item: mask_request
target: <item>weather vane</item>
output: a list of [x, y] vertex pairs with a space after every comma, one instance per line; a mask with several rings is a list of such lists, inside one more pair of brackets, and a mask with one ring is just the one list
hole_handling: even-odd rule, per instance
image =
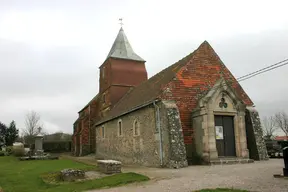
[[121, 28], [124, 24], [123, 23], [123, 18], [119, 18]]

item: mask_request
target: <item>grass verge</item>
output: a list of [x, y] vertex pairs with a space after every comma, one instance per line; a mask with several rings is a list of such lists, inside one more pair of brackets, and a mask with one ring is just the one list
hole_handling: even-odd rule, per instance
[[[10, 156], [6, 157], [0, 157], [0, 185], [5, 192], [71, 192], [75, 192], [101, 188], [106, 187], [113, 187], [135, 182], [146, 181], [150, 179], [145, 176], [134, 173], [123, 173], [106, 177], [99, 179], [80, 182], [70, 183], [65, 183], [63, 184], [53, 180], [55, 177], [54, 173], [63, 169], [68, 168], [78, 169], [91, 170], [95, 169], [95, 166], [92, 166], [81, 163], [66, 159], [54, 160], [46, 160], [24, 161], [20, 161], [14, 157]], [[51, 181], [47, 183], [43, 181], [44, 179]], [[41, 176], [44, 178], [42, 180]]]

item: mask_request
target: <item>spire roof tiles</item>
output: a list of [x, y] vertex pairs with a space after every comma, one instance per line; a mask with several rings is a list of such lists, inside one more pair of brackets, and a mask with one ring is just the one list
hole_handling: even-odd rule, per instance
[[145, 62], [145, 60], [143, 59], [134, 52], [129, 42], [127, 37], [124, 32], [123, 28], [121, 27], [116, 38], [108, 55], [107, 58], [111, 57], [112, 58], [128, 59], [129, 60], [141, 61]]

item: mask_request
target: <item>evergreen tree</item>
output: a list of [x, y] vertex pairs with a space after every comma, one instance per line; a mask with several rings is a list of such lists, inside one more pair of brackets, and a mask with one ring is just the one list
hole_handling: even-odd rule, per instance
[[4, 145], [5, 145], [5, 138], [7, 130], [7, 129], [6, 125], [1, 122], [0, 123], [0, 147]]
[[18, 133], [19, 131], [16, 127], [15, 121], [12, 121], [7, 129], [5, 137], [7, 147], [8, 146], [14, 145], [13, 144], [18, 137]]

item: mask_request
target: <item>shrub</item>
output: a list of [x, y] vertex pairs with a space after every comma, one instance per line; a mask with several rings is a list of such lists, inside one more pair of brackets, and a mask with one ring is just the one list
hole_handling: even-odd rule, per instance
[[192, 154], [191, 163], [194, 165], [204, 165], [205, 163], [205, 161], [202, 156], [195, 152], [193, 153]]
[[288, 147], [288, 141], [279, 141], [278, 143], [280, 144], [282, 149], [286, 147]]
[[5, 156], [5, 152], [4, 151], [0, 151], [0, 156]]
[[13, 147], [12, 146], [8, 146], [7, 148], [6, 146], [6, 151], [7, 155], [11, 155], [13, 151]]

